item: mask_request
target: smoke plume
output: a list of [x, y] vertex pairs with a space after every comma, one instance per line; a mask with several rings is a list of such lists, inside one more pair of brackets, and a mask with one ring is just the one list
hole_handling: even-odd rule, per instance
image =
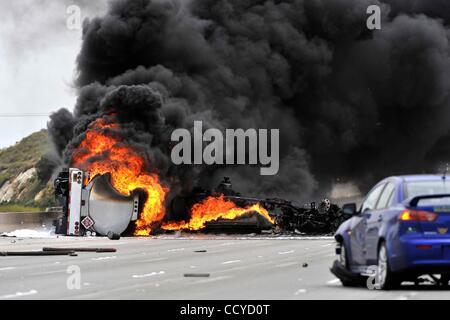
[[[72, 151], [82, 139], [90, 122], [111, 112], [117, 114], [126, 142], [141, 150], [149, 170], [158, 172], [174, 193], [188, 191], [195, 185], [211, 187], [224, 175], [230, 176], [236, 188], [248, 195], [281, 196], [301, 200], [327, 192], [336, 181], [354, 182], [364, 190], [377, 180], [391, 174], [417, 173], [433, 171], [450, 157], [450, 19], [448, 1], [299, 0], [116, 0], [110, 2], [108, 12], [103, 16], [85, 21], [83, 31], [83, 44], [77, 60], [79, 96], [72, 116], [61, 110], [50, 121], [51, 133], [66, 162], [70, 162]], [[202, 120], [205, 127], [224, 128], [280, 128], [280, 169], [277, 176], [259, 176], [259, 167], [243, 166], [174, 166], [170, 159], [170, 134], [176, 128], [192, 129], [194, 120]], [[369, 31], [366, 26], [366, 8], [374, 3], [382, 8], [381, 30]]]

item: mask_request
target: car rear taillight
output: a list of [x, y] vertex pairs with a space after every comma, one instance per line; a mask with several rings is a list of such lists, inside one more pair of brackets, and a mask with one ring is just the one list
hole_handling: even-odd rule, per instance
[[416, 248], [421, 250], [425, 250], [432, 249], [432, 245], [416, 245]]
[[438, 217], [438, 214], [437, 214], [433, 212], [417, 210], [404, 210], [401, 214], [399, 219], [402, 221], [414, 221], [427, 222], [431, 222], [435, 221]]

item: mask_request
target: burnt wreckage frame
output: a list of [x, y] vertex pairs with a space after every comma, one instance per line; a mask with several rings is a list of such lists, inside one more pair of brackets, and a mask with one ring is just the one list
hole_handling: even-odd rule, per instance
[[[251, 213], [233, 220], [220, 219], [215, 221], [208, 222], [200, 232], [216, 231], [225, 232], [241, 232], [269, 230], [276, 234], [288, 233], [298, 233], [312, 235], [325, 235], [332, 234], [347, 217], [336, 204], [332, 204], [328, 199], [324, 199], [318, 203], [312, 202], [301, 205], [282, 198], [256, 198], [243, 196], [232, 188], [230, 177], [225, 177], [213, 191], [196, 187], [188, 194], [173, 198], [167, 206], [169, 216], [177, 220], [189, 219], [189, 213], [193, 205], [200, 202], [210, 196], [216, 196], [223, 195], [224, 199], [233, 201], [237, 206], [244, 207], [258, 203], [269, 211], [270, 215], [274, 217], [275, 224], [270, 223], [260, 215]], [[66, 234], [68, 220], [69, 200], [69, 170], [63, 169], [54, 181], [55, 191], [55, 196], [63, 208], [63, 216], [54, 222], [58, 234]], [[130, 226], [123, 234], [132, 235], [134, 226]], [[152, 233], [172, 232], [156, 228]]]

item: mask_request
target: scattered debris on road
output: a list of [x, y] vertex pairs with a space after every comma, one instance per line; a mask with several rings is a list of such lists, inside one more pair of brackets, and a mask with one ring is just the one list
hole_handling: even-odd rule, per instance
[[0, 251], [0, 256], [60, 256], [62, 255], [77, 256], [77, 252], [86, 252], [105, 253], [117, 252], [117, 249], [113, 248], [59, 248], [45, 247], [40, 251]]
[[17, 252], [9, 251], [0, 251], [0, 256], [50, 256], [63, 255], [67, 255], [74, 256], [72, 255], [76, 253], [74, 251], [70, 251], [64, 250], [66, 251], [15, 251]]
[[183, 275], [185, 276], [183, 277], [208, 277], [211, 275], [208, 273], [188, 273]]
[[44, 246], [43, 251], [49, 252], [62, 251], [85, 252], [89, 252], [104, 253], [108, 253], [115, 252], [118, 250], [114, 248], [59, 248], [49, 247], [45, 247]]

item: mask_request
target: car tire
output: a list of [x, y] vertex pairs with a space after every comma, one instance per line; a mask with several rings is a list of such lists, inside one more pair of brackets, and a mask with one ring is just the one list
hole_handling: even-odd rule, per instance
[[342, 241], [340, 249], [339, 261], [345, 269], [349, 270], [348, 266], [348, 262], [347, 251], [344, 243]]
[[340, 281], [344, 287], [360, 287], [364, 285], [366, 278], [358, 274], [352, 272], [350, 266], [349, 262], [349, 258], [347, 254], [348, 250], [343, 242], [340, 242], [339, 247], [340, 245], [340, 253], [338, 259], [335, 260], [330, 270]]
[[379, 289], [384, 290], [389, 290], [398, 287], [400, 283], [397, 278], [395, 274], [391, 271], [388, 257], [386, 244], [384, 242], [380, 244], [378, 251], [378, 257], [376, 277], [376, 282]]
[[[339, 257], [339, 261], [343, 267], [347, 270], [351, 269], [349, 267], [347, 252], [344, 242], [342, 242], [341, 245], [341, 249]], [[355, 283], [352, 281], [348, 281], [344, 279], [340, 279], [341, 282], [344, 287], [355, 287]]]

